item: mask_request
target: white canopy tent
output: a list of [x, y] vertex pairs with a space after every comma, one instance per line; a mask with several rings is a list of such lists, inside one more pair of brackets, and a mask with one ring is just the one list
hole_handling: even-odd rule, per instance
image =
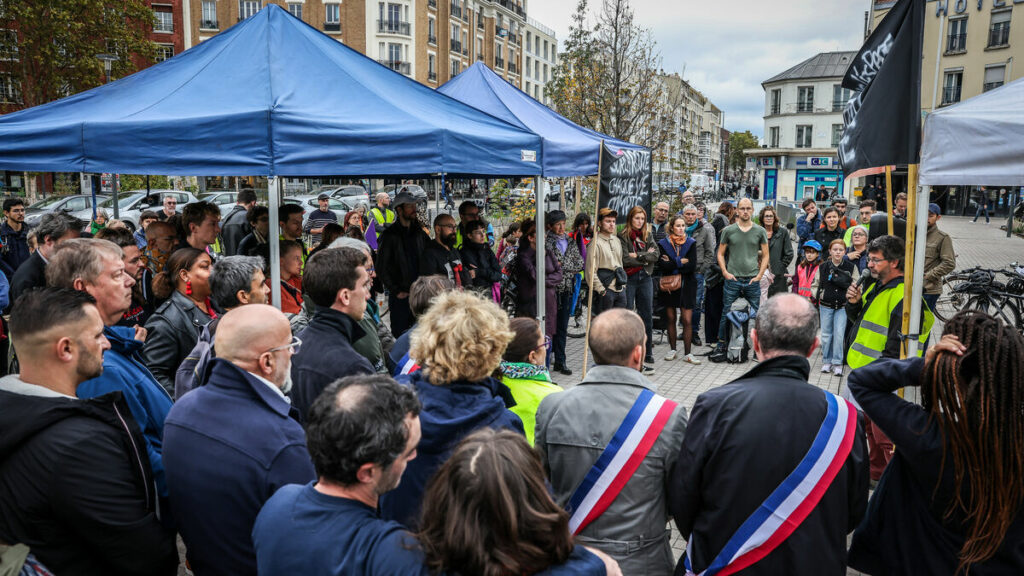
[[[929, 197], [933, 185], [971, 186], [978, 185], [1017, 187], [1024, 186], [1024, 144], [1020, 138], [1024, 133], [1024, 78], [1008, 84], [957, 104], [930, 113], [925, 119], [921, 152], [918, 197], [915, 216], [916, 222], [915, 261], [910, 325], [915, 328], [920, 323]], [[910, 357], [915, 354], [918, 343], [916, 339], [909, 339]], [[1019, 193], [1015, 190], [1011, 197], [1016, 199]]]

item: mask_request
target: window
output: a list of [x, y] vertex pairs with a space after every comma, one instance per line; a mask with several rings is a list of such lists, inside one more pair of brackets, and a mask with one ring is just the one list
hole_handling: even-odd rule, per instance
[[833, 148], [837, 148], [842, 137], [843, 125], [841, 124], [832, 124], [832, 136], [831, 145]]
[[990, 29], [988, 47], [1004, 46], [1008, 45], [1009, 41], [1010, 22], [1012, 12], [1008, 10], [1005, 11], [992, 13], [992, 16]]
[[340, 5], [335, 3], [324, 5], [325, 11], [325, 24], [340, 25]]
[[539, 80], [540, 78], [540, 65], [539, 60], [535, 60], [534, 63], [534, 78]]
[[476, 43], [476, 55], [478, 60], [483, 60], [484, 54], [483, 42], [483, 38], [477, 36]]
[[1006, 64], [999, 65], [989, 66], [985, 68], [983, 91], [985, 92], [999, 87], [1004, 84]]
[[437, 78], [436, 61], [436, 55], [432, 53], [428, 53], [428, 79], [433, 82], [436, 82]]
[[812, 148], [812, 137], [813, 127], [810, 125], [798, 125], [796, 128], [796, 148]]
[[771, 127], [769, 130], [769, 148], [779, 148], [780, 132], [779, 127]]
[[943, 105], [956, 103], [960, 101], [962, 81], [962, 69], [955, 71], [950, 71], [945, 73], [942, 101]]
[[798, 87], [798, 101], [797, 112], [813, 112], [814, 108], [814, 87]]
[[257, 13], [261, 7], [261, 2], [258, 0], [239, 0], [239, 14], [241, 19], [247, 18]]
[[155, 21], [154, 22], [154, 32], [165, 33], [173, 33], [173, 14], [170, 12], [154, 12]]
[[543, 82], [548, 82], [549, 72], [549, 68], [547, 64], [543, 64]]
[[173, 45], [167, 44], [157, 44], [155, 62], [161, 62], [169, 59], [174, 56], [174, 49]]
[[457, 76], [461, 71], [461, 61], [457, 59], [455, 60], [451, 60], [450, 64], [451, 68], [450, 72], [452, 77]]
[[20, 96], [20, 88], [17, 81], [10, 75], [0, 74], [0, 102], [7, 103], [19, 103], [21, 99]]
[[535, 36], [534, 38], [535, 42], [534, 49], [534, 54], [540, 55], [539, 54], [541, 53], [540, 48], [540, 44], [541, 40], [539, 36]]
[[949, 25], [949, 33], [947, 39], [947, 45], [946, 49], [947, 53], [961, 53], [966, 51], [967, 23], [967, 18], [960, 18], [962, 19], [950, 20]]
[[216, 6], [216, 1], [204, 0], [202, 3], [202, 18], [200, 24], [200, 28], [207, 29], [219, 29]]
[[526, 33], [526, 47], [527, 51], [530, 51], [532, 42], [532, 34], [529, 30]]
[[402, 61], [402, 45], [397, 43], [388, 43], [388, 60], [392, 62], [398, 62]]
[[19, 48], [17, 31], [10, 29], [0, 29], [0, 60], [18, 60]]
[[543, 43], [543, 55], [544, 59], [548, 59], [549, 42], [546, 39]]
[[771, 101], [770, 114], [779, 114], [781, 111], [781, 89], [773, 89], [771, 92]]
[[845, 89], [839, 84], [833, 85], [833, 99], [832, 108], [833, 112], [842, 111], [845, 107], [852, 94], [851, 89]]
[[289, 13], [295, 17], [301, 20], [303, 16], [303, 4], [299, 3], [288, 3], [288, 9]]
[[436, 31], [436, 20], [431, 17], [428, 20], [428, 42], [435, 45], [437, 44]]

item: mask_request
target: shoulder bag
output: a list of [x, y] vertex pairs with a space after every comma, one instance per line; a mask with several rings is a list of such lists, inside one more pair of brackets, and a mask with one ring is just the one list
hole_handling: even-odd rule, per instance
[[[681, 274], [675, 274], [662, 276], [659, 281], [659, 290], [663, 292], [674, 292], [681, 289], [682, 281]], [[675, 246], [676, 256], [676, 262], [678, 263], [680, 255], [679, 254], [679, 247]]]

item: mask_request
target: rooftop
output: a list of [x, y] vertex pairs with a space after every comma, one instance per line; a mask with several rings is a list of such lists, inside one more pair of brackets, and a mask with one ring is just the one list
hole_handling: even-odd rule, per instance
[[763, 86], [769, 84], [790, 80], [843, 77], [856, 56], [857, 51], [843, 51], [839, 52], [832, 52], [820, 53], [763, 82]]

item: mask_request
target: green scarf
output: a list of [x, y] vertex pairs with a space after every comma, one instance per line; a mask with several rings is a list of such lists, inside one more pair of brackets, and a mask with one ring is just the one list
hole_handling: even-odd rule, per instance
[[499, 368], [503, 376], [514, 379], [527, 380], [536, 380], [550, 382], [550, 373], [545, 366], [540, 366], [528, 363], [516, 363], [503, 361]]

